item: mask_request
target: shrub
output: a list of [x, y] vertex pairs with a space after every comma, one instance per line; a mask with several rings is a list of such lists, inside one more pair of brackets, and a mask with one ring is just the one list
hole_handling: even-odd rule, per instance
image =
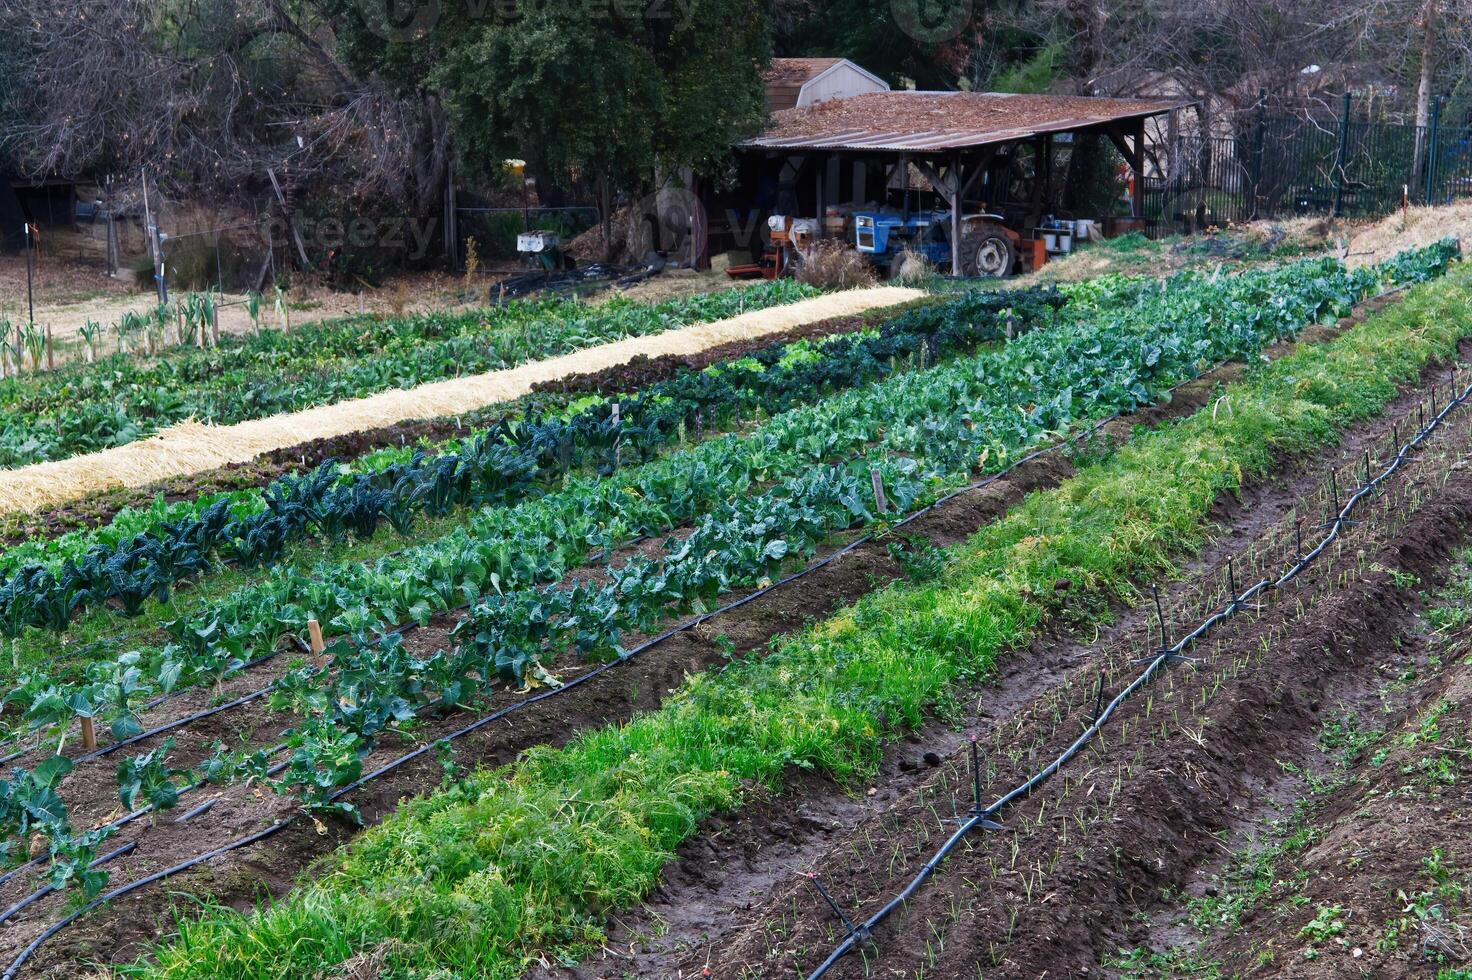
[[820, 241], [815, 243], [797, 269], [796, 278], [802, 283], [824, 289], [844, 289], [872, 285], [876, 278], [871, 264], [864, 256], [845, 244], [837, 241]]

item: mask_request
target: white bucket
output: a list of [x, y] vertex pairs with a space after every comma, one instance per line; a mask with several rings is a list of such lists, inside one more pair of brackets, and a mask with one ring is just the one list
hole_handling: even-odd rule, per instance
[[1045, 248], [1048, 252], [1056, 252], [1058, 249], [1058, 235], [1054, 233], [1044, 232], [1043, 237]]

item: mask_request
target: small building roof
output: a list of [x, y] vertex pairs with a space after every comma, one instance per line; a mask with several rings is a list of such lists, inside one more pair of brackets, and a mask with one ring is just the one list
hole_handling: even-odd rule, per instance
[[858, 94], [890, 89], [886, 82], [853, 62], [842, 58], [777, 58], [763, 73], [768, 111], [773, 113], [832, 99], [851, 97]]
[[763, 71], [763, 81], [769, 86], [800, 86], [843, 60], [834, 56], [824, 58], [773, 58], [770, 66]]
[[1192, 103], [1178, 100], [1097, 98], [1072, 96], [920, 91], [886, 91], [867, 93], [773, 113], [772, 122], [765, 131], [741, 145], [750, 148], [783, 149], [880, 150], [924, 153], [943, 151], [1030, 138], [1041, 133], [1068, 131], [1161, 114]]

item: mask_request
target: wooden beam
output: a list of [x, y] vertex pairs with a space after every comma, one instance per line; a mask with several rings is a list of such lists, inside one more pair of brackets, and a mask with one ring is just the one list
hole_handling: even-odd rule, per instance
[[901, 154], [898, 163], [900, 172], [903, 200], [902, 216], [907, 222], [910, 215], [910, 180], [909, 169], [911, 160], [908, 154]]
[[267, 174], [283, 213], [284, 220], [294, 242], [300, 262], [301, 270], [309, 270], [311, 263], [307, 256], [302, 238], [292, 219], [290, 210], [280, 184], [272, 168], [267, 168]]
[[779, 169], [776, 208], [778, 212], [792, 215], [800, 209], [797, 183], [807, 159], [803, 154], [785, 156]]
[[951, 166], [943, 172], [937, 171], [933, 165], [924, 160], [915, 160], [915, 167], [940, 194], [949, 206], [954, 207], [955, 179], [954, 160]]
[[954, 183], [951, 205], [951, 257], [952, 277], [960, 278], [961, 273], [961, 263], [963, 188], [963, 174], [960, 151], [955, 151], [948, 175]]
[[965, 191], [971, 187], [982, 168], [976, 166], [967, 180], [960, 150], [954, 151], [948, 165], [944, 171], [939, 171], [928, 161], [917, 161], [916, 166], [947, 203], [951, 212], [950, 228], [951, 260], [951, 275], [958, 278], [961, 274], [961, 247]]
[[827, 201], [827, 165], [828, 155], [824, 154], [818, 157], [816, 170], [815, 197], [815, 216], [818, 222], [818, 231], [816, 238], [822, 239], [824, 230], [823, 219]]
[[1051, 211], [1055, 203], [1054, 196], [1054, 188], [1052, 183], [1054, 156], [1054, 134], [1050, 132], [1044, 136], [1044, 146], [1041, 159], [1043, 190], [1042, 195], [1044, 206]]
[[985, 172], [996, 152], [994, 147], [986, 147], [974, 163], [969, 175], [965, 179], [960, 194], [963, 205], [966, 196], [974, 187], [979, 179]]
[[1105, 127], [1104, 131], [1116, 148], [1130, 165], [1132, 169], [1138, 169], [1139, 164], [1137, 152], [1126, 142], [1126, 135], [1115, 125], [1111, 124]]
[[1133, 122], [1132, 126], [1135, 149], [1135, 166], [1134, 170], [1135, 184], [1135, 191], [1132, 201], [1132, 211], [1135, 218], [1142, 219], [1142, 225], [1141, 230], [1143, 231], [1145, 180], [1144, 164], [1146, 158], [1144, 133], [1146, 121], [1142, 118]]
[[1031, 142], [1033, 153], [1033, 175], [1027, 225], [1032, 228], [1040, 224], [1042, 213], [1042, 204], [1044, 153], [1044, 144], [1041, 136], [1034, 138]]
[[[1116, 124], [1107, 125], [1104, 130], [1112, 142], [1129, 164], [1134, 177], [1134, 192], [1131, 197], [1132, 217], [1143, 218], [1144, 173], [1143, 169], [1144, 121], [1140, 120], [1130, 124], [1130, 129], [1127, 133]], [[1133, 148], [1127, 143], [1127, 138], [1134, 140]]]

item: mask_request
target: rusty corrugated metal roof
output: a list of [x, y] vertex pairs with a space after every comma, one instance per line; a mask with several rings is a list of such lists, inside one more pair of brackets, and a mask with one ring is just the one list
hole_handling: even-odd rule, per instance
[[753, 148], [863, 150], [933, 152], [1029, 138], [1040, 133], [1065, 131], [1163, 113], [1192, 103], [1183, 101], [985, 93], [893, 91], [868, 93], [773, 113], [773, 123], [762, 133], [742, 145]]
[[763, 70], [763, 80], [766, 85], [799, 86], [836, 64], [842, 59], [834, 57], [825, 58], [773, 58], [769, 68]]

